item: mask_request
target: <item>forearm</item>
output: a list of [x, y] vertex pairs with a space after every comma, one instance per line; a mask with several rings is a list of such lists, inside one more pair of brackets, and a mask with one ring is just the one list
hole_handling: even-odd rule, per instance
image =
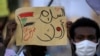
[[3, 43], [4, 43], [4, 44], [6, 48], [9, 43], [11, 39], [11, 38], [13, 35], [16, 29], [16, 25], [17, 26], [15, 22], [16, 21], [9, 21], [7, 25], [7, 27], [6, 38]]
[[9, 43], [11, 39], [12, 35], [10, 34], [13, 34], [9, 31], [7, 31], [6, 37], [4, 41], [3, 42], [3, 43], [6, 48]]
[[0, 49], [1, 50], [3, 51], [0, 51], [0, 56], [4, 56], [6, 49], [10, 41], [12, 36], [10, 35], [11, 33], [7, 31], [6, 37], [4, 41], [3, 42], [3, 47], [1, 48]]
[[10, 41], [10, 38], [8, 36], [3, 43], [6, 48], [9, 43]]

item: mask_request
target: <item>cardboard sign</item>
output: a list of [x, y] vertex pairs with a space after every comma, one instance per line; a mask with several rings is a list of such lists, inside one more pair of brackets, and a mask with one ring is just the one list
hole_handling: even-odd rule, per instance
[[30, 7], [24, 7], [26, 8], [21, 8], [17, 9], [15, 13], [16, 19], [17, 25], [18, 23], [16, 32], [15, 37], [16, 35], [16, 41], [17, 45], [41, 45], [45, 46], [60, 45], [66, 45], [68, 41], [67, 37], [66, 22], [66, 17], [65, 17], [63, 9], [59, 7], [34, 7], [36, 8], [32, 7], [34, 8]]

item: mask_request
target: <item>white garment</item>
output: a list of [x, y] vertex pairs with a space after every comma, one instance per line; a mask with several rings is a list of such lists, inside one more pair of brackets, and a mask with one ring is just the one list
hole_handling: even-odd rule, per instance
[[24, 56], [23, 50], [19, 55], [20, 56]]
[[12, 49], [6, 49], [5, 55], [3, 56], [16, 56], [16, 52]]

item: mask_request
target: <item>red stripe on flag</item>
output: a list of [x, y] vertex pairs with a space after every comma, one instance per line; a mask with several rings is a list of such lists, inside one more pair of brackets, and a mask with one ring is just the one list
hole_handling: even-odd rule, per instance
[[33, 16], [33, 12], [25, 12], [18, 15], [22, 18], [25, 17], [32, 17]]

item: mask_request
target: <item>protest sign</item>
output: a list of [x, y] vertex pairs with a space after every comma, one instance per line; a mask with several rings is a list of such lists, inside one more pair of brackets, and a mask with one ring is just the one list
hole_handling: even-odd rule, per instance
[[24, 7], [26, 8], [21, 8], [17, 9], [15, 13], [17, 25], [17, 28], [15, 36], [16, 36], [16, 41], [17, 45], [41, 45], [45, 46], [60, 45], [66, 45], [68, 41], [67, 37], [66, 22], [67, 21], [65, 16], [64, 11], [62, 8], [58, 7], [34, 7], [36, 8], [32, 7]]

